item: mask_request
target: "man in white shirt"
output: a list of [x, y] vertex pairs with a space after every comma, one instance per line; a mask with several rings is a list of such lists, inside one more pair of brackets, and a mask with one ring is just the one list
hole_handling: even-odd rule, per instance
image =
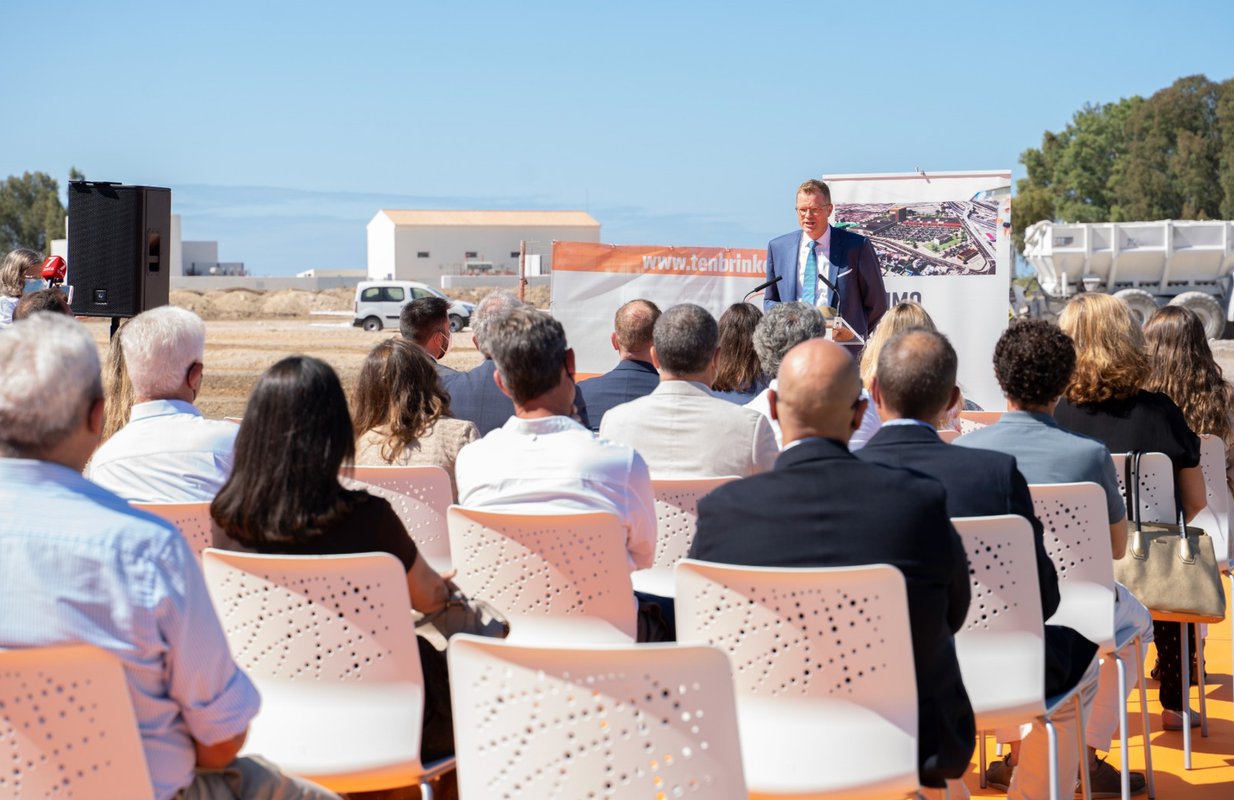
[[229, 422], [205, 419], [193, 404], [201, 387], [204, 352], [205, 326], [200, 317], [185, 309], [164, 305], [135, 316], [119, 333], [126, 367], [136, 397], [128, 423], [97, 449], [87, 469], [87, 478], [134, 503], [211, 501], [231, 472], [234, 442], [239, 426]]
[[573, 419], [575, 391], [573, 351], [567, 348], [563, 326], [547, 314], [528, 306], [518, 306], [487, 323], [486, 338], [496, 368], [495, 379], [500, 390], [513, 401], [514, 414], [505, 424], [463, 448], [456, 459], [456, 475], [461, 506], [516, 512], [542, 512], [601, 511], [615, 514], [625, 525], [629, 569], [647, 569], [655, 560], [656, 518], [648, 468], [642, 458], [629, 447], [597, 439], [592, 432]]
[[617, 406], [607, 412], [600, 427], [600, 436], [633, 447], [647, 462], [654, 478], [669, 478], [735, 476], [744, 477], [772, 469], [779, 451], [768, 420], [757, 412], [713, 396], [709, 388], [716, 374], [718, 351], [718, 325], [710, 313], [696, 305], [686, 303], [667, 309], [655, 323], [651, 356], [660, 373], [660, 383], [651, 394]]

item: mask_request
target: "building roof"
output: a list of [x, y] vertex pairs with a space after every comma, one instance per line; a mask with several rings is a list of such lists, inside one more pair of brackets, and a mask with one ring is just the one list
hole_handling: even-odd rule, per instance
[[599, 227], [599, 223], [589, 213], [582, 211], [523, 211], [501, 210], [402, 210], [382, 209], [380, 213], [386, 214], [397, 226], [412, 225], [431, 226], [564, 226]]

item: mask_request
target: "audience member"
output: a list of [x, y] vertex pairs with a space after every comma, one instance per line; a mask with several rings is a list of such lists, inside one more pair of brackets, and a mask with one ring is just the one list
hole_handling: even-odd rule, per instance
[[1144, 386], [1145, 391], [1164, 393], [1180, 408], [1192, 432], [1200, 435], [1209, 434], [1221, 439], [1225, 443], [1227, 489], [1234, 493], [1234, 388], [1223, 376], [1222, 369], [1215, 361], [1201, 321], [1195, 313], [1182, 306], [1167, 305], [1158, 309], [1149, 320], [1143, 330], [1149, 354], [1149, 373]]
[[[450, 395], [454, 417], [474, 422], [482, 436], [502, 426], [514, 413], [514, 406], [509, 397], [497, 388], [494, 377], [497, 370], [488, 342], [488, 331], [490, 323], [523, 304], [512, 292], [496, 291], [481, 300], [472, 315], [473, 341], [485, 360], [475, 368], [449, 376], [445, 380], [445, 388]], [[589, 427], [586, 403], [581, 393], [575, 392], [572, 415], [585, 426]]]
[[[1053, 420], [1053, 411], [1070, 380], [1075, 362], [1073, 342], [1054, 325], [1038, 319], [1013, 323], [1000, 338], [994, 352], [995, 375], [1006, 398], [1009, 410], [996, 423], [959, 438], [956, 445], [1003, 452], [1015, 457], [1018, 468], [1030, 484], [1093, 482], [1104, 488], [1113, 558], [1121, 557], [1125, 549], [1127, 534], [1126, 510], [1108, 450], [1100, 441], [1062, 430]], [[1097, 694], [1085, 729], [1095, 796], [1104, 788], [1118, 794], [1118, 782], [1110, 774], [1111, 768], [1096, 759], [1096, 751], [1108, 751], [1118, 720], [1118, 708], [1127, 698], [1119, 696], [1116, 665], [1112, 658], [1102, 660]], [[1146, 645], [1154, 639], [1150, 612], [1120, 584], [1116, 584], [1114, 630], [1137, 629]], [[1013, 747], [1010, 755], [987, 770], [995, 785], [1005, 786], [1016, 763], [1017, 749]], [[1129, 782], [1133, 795], [1144, 788], [1144, 775], [1132, 772]], [[1135, 687], [1135, 675], [1128, 690]]]
[[637, 299], [623, 304], [616, 313], [610, 340], [620, 359], [617, 365], [607, 373], [579, 382], [578, 389], [585, 401], [591, 429], [597, 431], [607, 411], [616, 406], [646, 395], [655, 389], [659, 382], [659, 373], [651, 361], [651, 348], [653, 341], [653, 328], [661, 313], [659, 308], [649, 300]]
[[[1076, 366], [1064, 398], [1058, 405], [1054, 416], [1062, 428], [1101, 440], [1113, 454], [1134, 451], [1165, 453], [1170, 458], [1174, 468], [1176, 503], [1188, 522], [1207, 505], [1206, 492], [1199, 464], [1199, 441], [1176, 404], [1164, 394], [1142, 389], [1151, 369], [1141, 331], [1124, 302], [1110, 295], [1095, 292], [1078, 294], [1069, 301], [1060, 317], [1059, 326], [1073, 341], [1076, 351]], [[1182, 722], [1180, 623], [1154, 622], [1154, 638], [1158, 655], [1163, 727], [1168, 730], [1180, 730]], [[1198, 726], [1198, 713], [1191, 720]]]
[[125, 365], [122, 340], [127, 321], [116, 329], [109, 342], [106, 360], [103, 365], [103, 381], [105, 400], [105, 411], [102, 438], [104, 443], [128, 423], [132, 407], [135, 403], [134, 390]]
[[[1024, 517], [1032, 526], [1037, 578], [1044, 622], [1056, 612], [1060, 602], [1057, 572], [1045, 548], [1043, 526], [1036, 516], [1028, 485], [1012, 456], [990, 450], [952, 447], [941, 440], [930, 421], [957, 403], [957, 355], [945, 336], [935, 331], [915, 329], [895, 335], [883, 344], [871, 390], [884, 425], [857, 456], [862, 460], [912, 470], [934, 477], [946, 488], [947, 511], [952, 518], [1012, 514]], [[1055, 697], [1086, 681], [1081, 697], [1086, 708], [1092, 704], [1097, 668], [1095, 661], [1096, 646], [1068, 627], [1046, 625], [1045, 697]], [[1035, 724], [1013, 762], [1019, 764], [1010, 783], [1003, 783], [1013, 798], [1039, 798], [1050, 794], [1047, 735], [1043, 725]], [[1074, 734], [1079, 721], [1071, 705], [1053, 718], [1058, 730], [1060, 795], [1073, 792], [1079, 757]], [[1120, 775], [1101, 761], [1102, 770], [1093, 777], [1101, 780], [1100, 788], [1118, 790]], [[1019, 740], [1018, 732], [1000, 732], [1003, 741]]]
[[652, 359], [661, 372], [659, 385], [651, 394], [613, 408], [605, 416], [600, 432], [601, 437], [633, 447], [646, 461], [654, 478], [745, 476], [771, 469], [778, 452], [768, 420], [756, 412], [713, 396], [709, 388], [716, 371], [718, 331], [716, 320], [704, 309], [694, 304], [679, 304], [667, 310], [654, 325]]
[[192, 502], [212, 499], [229, 474], [237, 426], [226, 421], [205, 419], [193, 404], [200, 389], [203, 372], [205, 326], [200, 318], [186, 309], [163, 305], [135, 316], [125, 327], [122, 339], [125, 366], [135, 394], [129, 422], [98, 449], [89, 465], [87, 477], [132, 502]]
[[[339, 470], [353, 459], [355, 438], [344, 392], [333, 369], [323, 361], [305, 356], [290, 356], [271, 366], [255, 384], [235, 444], [235, 468], [211, 504], [215, 547], [275, 554], [314, 555], [384, 552], [396, 556], [406, 570], [412, 608], [427, 614], [442, 609], [449, 594], [445, 581], [425, 562], [389, 502], [363, 491], [346, 490], [339, 482]], [[427, 698], [421, 754], [425, 761], [453, 754], [453, 736], [444, 656], [423, 639], [418, 638]]]
[[193, 552], [173, 525], [131, 508], [124, 500], [82, 477], [81, 472], [102, 431], [103, 402], [98, 351], [89, 333], [77, 321], [53, 314], [38, 314], [14, 324], [0, 343], [0, 479], [0, 579], [0, 650], [74, 643], [92, 644], [115, 655], [123, 665], [156, 799], [211, 797], [325, 798], [335, 795], [284, 774], [258, 758], [236, 758], [259, 706], [258, 692], [232, 659]]
[[449, 300], [435, 296], [428, 296], [415, 299], [403, 306], [400, 315], [400, 332], [403, 338], [420, 346], [432, 358], [436, 373], [444, 380], [450, 376], [457, 375], [457, 371], [439, 362], [449, 350], [452, 339], [452, 330], [449, 318]]
[[74, 316], [65, 294], [58, 288], [48, 288], [26, 294], [22, 296], [13, 312], [12, 319], [16, 321], [37, 312], [48, 312], [65, 314], [71, 317]]
[[25, 248], [18, 248], [7, 253], [0, 267], [0, 330], [7, 328], [13, 323], [16, 306], [24, 291], [27, 273], [38, 274], [33, 271], [42, 261], [42, 256], [35, 251]]
[[432, 465], [441, 467], [449, 474], [453, 496], [456, 500], [455, 463], [461, 447], [479, 438], [474, 423], [450, 417], [450, 398], [442, 387], [430, 354], [406, 339], [390, 338], [374, 347], [362, 366], [355, 393], [355, 429], [361, 432], [357, 442], [356, 465]]
[[779, 368], [777, 386], [769, 395], [773, 415], [779, 420], [786, 446], [773, 471], [723, 485], [701, 500], [696, 534], [689, 557], [728, 564], [780, 567], [836, 567], [887, 563], [897, 567], [906, 578], [917, 684], [919, 733], [918, 754], [920, 778], [925, 787], [942, 787], [946, 779], [958, 780], [966, 771], [974, 748], [976, 726], [956, 656], [953, 634], [962, 627], [970, 601], [970, 585], [964, 548], [948, 517], [943, 487], [935, 481], [911, 472], [858, 461], [846, 448], [847, 439], [859, 425], [865, 406], [856, 364], [841, 345], [822, 339], [809, 339], [790, 350]]
[[[770, 391], [778, 387], [774, 378], [786, 353], [798, 344], [809, 339], [826, 336], [826, 322], [822, 314], [816, 307], [797, 301], [775, 304], [759, 321], [753, 333], [752, 342], [764, 374], [772, 377], [768, 386], [746, 404], [747, 408], [757, 411], [767, 419], [775, 437], [777, 448], [782, 448], [782, 435], [778, 421], [771, 417], [769, 398]], [[851, 439], [848, 446], [853, 449]]]
[[739, 302], [732, 305], [722, 314], [718, 322], [719, 330], [719, 352], [715, 376], [712, 384], [713, 396], [739, 404], [746, 404], [767, 387], [768, 379], [764, 374], [753, 344], [753, 333], [764, 313], [755, 306], [746, 302]]
[[567, 345], [562, 325], [547, 314], [523, 305], [487, 322], [486, 341], [495, 362], [497, 386], [512, 400], [515, 414], [503, 425], [460, 451], [456, 468], [460, 504], [467, 507], [517, 512], [594, 511], [614, 513], [625, 525], [629, 569], [647, 569], [655, 559], [656, 517], [647, 464], [629, 447], [599, 439], [572, 417], [575, 386], [573, 381], [574, 355]]

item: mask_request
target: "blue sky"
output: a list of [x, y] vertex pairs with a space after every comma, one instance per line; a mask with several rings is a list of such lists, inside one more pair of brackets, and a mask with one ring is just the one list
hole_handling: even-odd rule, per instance
[[1019, 177], [1018, 153], [1064, 125], [1082, 104], [1153, 92], [1184, 75], [1203, 73], [1215, 81], [1234, 77], [1234, 3], [1218, 2], [861, 3], [801, 2], [446, 3], [405, 2], [67, 2], [63, 0], [2, 0], [0, 26], [9, 42], [0, 51], [0, 177], [40, 169], [64, 182], [72, 165], [91, 178], [171, 187], [186, 239], [217, 239], [223, 261], [243, 261], [257, 274], [288, 274], [308, 268], [364, 267], [366, 222], [381, 208], [586, 208], [598, 219], [608, 243], [756, 246], [793, 227], [792, 190], [802, 179], [830, 173], [1012, 168]]

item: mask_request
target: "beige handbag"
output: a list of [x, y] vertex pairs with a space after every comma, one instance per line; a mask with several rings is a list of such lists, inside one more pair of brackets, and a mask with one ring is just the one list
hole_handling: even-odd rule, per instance
[[1140, 516], [1140, 452], [1127, 454], [1125, 482], [1128, 508], [1134, 520], [1124, 556], [1114, 562], [1115, 578], [1151, 611], [1154, 619], [1165, 621], [1216, 623], [1224, 620], [1225, 597], [1212, 539], [1203, 529], [1186, 525], [1180, 510], [1178, 524], [1158, 523], [1142, 523]]

